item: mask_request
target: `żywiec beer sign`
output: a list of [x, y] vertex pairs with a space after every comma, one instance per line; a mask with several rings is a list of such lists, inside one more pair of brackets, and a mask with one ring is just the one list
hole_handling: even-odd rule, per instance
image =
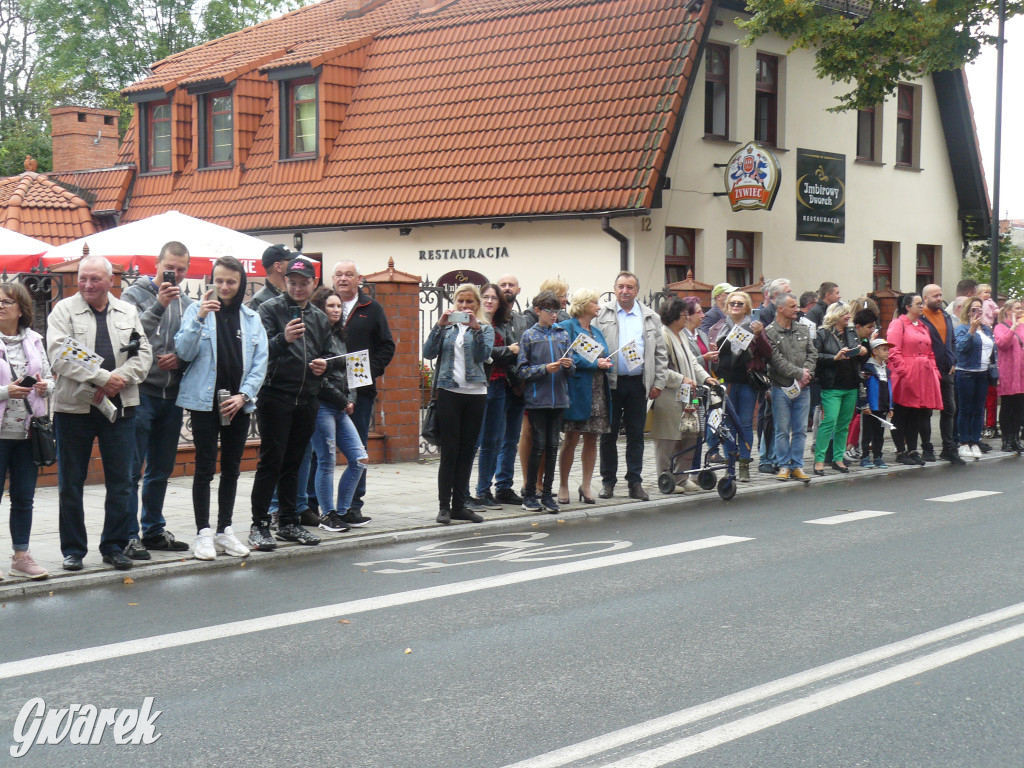
[[781, 171], [777, 158], [755, 142], [749, 142], [731, 157], [725, 172], [725, 183], [731, 206], [733, 211], [753, 210], [771, 210], [778, 191], [781, 178]]

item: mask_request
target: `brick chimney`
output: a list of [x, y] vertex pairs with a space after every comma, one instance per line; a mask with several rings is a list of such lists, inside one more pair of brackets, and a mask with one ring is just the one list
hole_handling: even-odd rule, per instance
[[120, 114], [117, 110], [70, 106], [51, 108], [53, 163], [53, 171], [85, 170], [110, 167], [116, 163], [120, 141], [118, 123]]

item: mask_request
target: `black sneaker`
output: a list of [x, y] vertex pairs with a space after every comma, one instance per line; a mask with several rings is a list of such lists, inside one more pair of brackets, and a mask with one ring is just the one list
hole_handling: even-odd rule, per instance
[[764, 474], [774, 474], [778, 471], [774, 466], [769, 463], [760, 463], [758, 468], [758, 472]]
[[983, 454], [988, 453], [992, 450], [992, 446], [990, 444], [980, 441], [977, 444], [982, 452]]
[[300, 514], [300, 524], [304, 526], [315, 527], [319, 525], [321, 518], [318, 509], [314, 510], [313, 508], [308, 508]]
[[271, 551], [277, 548], [277, 544], [270, 532], [271, 530], [270, 525], [251, 525], [250, 532], [248, 538], [248, 543], [251, 548], [260, 551]]
[[925, 466], [925, 461], [921, 455], [918, 452], [914, 451], [909, 453], [909, 456], [913, 463], [919, 466]]
[[302, 545], [316, 545], [320, 543], [320, 538], [308, 531], [300, 525], [292, 523], [281, 524], [275, 536], [279, 541], [289, 541], [298, 543]]
[[898, 453], [896, 457], [897, 463], [904, 465], [917, 466], [917, 462], [910, 453], [902, 452], [904, 453]]
[[503, 505], [496, 500], [489, 489], [479, 498], [480, 502], [487, 508], [496, 509], [500, 509]]
[[70, 571], [80, 571], [84, 568], [83, 558], [77, 555], [69, 555], [64, 558], [63, 565], [63, 570]]
[[560, 513], [560, 508], [555, 498], [549, 494], [544, 494], [541, 498], [540, 503], [541, 507], [546, 511], [552, 514]]
[[952, 465], [964, 465], [967, 463], [955, 452], [951, 452], [944, 449], [939, 455], [940, 459], [947, 461]]
[[350, 526], [345, 522], [342, 516], [335, 511], [331, 511], [326, 515], [321, 518], [318, 524], [319, 528], [327, 531], [338, 532], [345, 532], [350, 530]]
[[358, 511], [351, 509], [341, 517], [344, 522], [351, 527], [361, 527], [366, 525], [373, 519], [363, 515]]
[[485, 520], [483, 517], [467, 508], [462, 510], [453, 510], [450, 515], [450, 520], [457, 520], [466, 521], [474, 523], [481, 523]]
[[[189, 547], [187, 543], [177, 541], [173, 534], [165, 530], [158, 534], [153, 536], [144, 536], [142, 542], [147, 549], [162, 551], [188, 551]], [[150, 559], [148, 557], [140, 559]]]
[[523, 500], [521, 507], [525, 510], [528, 511], [538, 512], [542, 510], [541, 502], [534, 496], [526, 496]]
[[451, 523], [451, 515], [450, 510], [444, 509], [440, 509], [436, 519], [436, 522], [443, 525], [447, 525]]
[[923, 462], [932, 463], [936, 462], [937, 460], [935, 455], [933, 449], [923, 449], [921, 453], [921, 459]]
[[511, 488], [505, 488], [503, 489], [497, 489], [494, 497], [497, 502], [511, 504], [522, 504], [524, 499]]
[[140, 540], [132, 538], [128, 543], [124, 550], [124, 554], [131, 559], [143, 561], [151, 560], [151, 554]]
[[116, 570], [130, 570], [133, 566], [133, 560], [122, 552], [114, 552], [110, 554], [103, 555], [102, 560], [104, 563], [112, 565]]
[[470, 496], [465, 499], [463, 507], [469, 512], [478, 514], [486, 510], [482, 502], [483, 500]]

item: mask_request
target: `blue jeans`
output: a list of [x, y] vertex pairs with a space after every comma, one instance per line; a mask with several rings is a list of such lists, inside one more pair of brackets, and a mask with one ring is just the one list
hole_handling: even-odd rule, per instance
[[9, 525], [13, 548], [16, 552], [28, 550], [32, 521], [34, 495], [38, 474], [38, 470], [33, 460], [31, 442], [27, 439], [0, 439], [0, 489], [9, 475], [10, 512]]
[[738, 434], [736, 436], [741, 459], [747, 460], [751, 459], [751, 449], [753, 441], [753, 414], [757, 399], [757, 394], [753, 387], [744, 383], [730, 383], [728, 387], [728, 399], [736, 412], [739, 422], [736, 426]]
[[496, 490], [507, 490], [513, 487], [515, 461], [518, 453], [518, 444], [520, 439], [523, 419], [524, 407], [524, 400], [511, 393], [506, 386], [506, 391], [504, 403], [504, 434], [499, 452], [496, 459], [496, 470], [494, 481]]
[[[141, 513], [141, 533], [143, 538], [155, 537], [165, 530], [163, 510], [168, 480], [174, 470], [183, 418], [183, 409], [177, 406], [173, 399], [165, 399], [140, 393], [140, 404], [135, 410], [135, 444], [131, 475], [133, 492], [130, 501], [133, 524], [132, 538], [139, 538], [139, 485], [142, 480]], [[143, 463], [146, 471], [143, 476]]]
[[507, 386], [503, 378], [489, 382], [483, 425], [480, 434], [477, 445], [479, 455], [477, 484], [475, 496], [479, 498], [489, 491], [496, 471], [499, 453], [505, 436], [506, 402]]
[[957, 431], [960, 442], [964, 444], [976, 444], [980, 441], [984, 421], [985, 403], [989, 382], [988, 371], [977, 372], [963, 371], [957, 370], [955, 374], [957, 401]]
[[[358, 389], [354, 409], [350, 417], [364, 448], [368, 450], [368, 432], [373, 413], [373, 409], [376, 396], [376, 388], [371, 386]], [[349, 509], [355, 512], [359, 512], [363, 509], [364, 503], [363, 499], [366, 492], [366, 475], [364, 471], [359, 478]], [[337, 513], [344, 514], [346, 510], [338, 508]]]
[[134, 414], [120, 418], [112, 424], [94, 407], [86, 414], [55, 413], [54, 420], [57, 449], [60, 541], [63, 555], [85, 557], [88, 547], [83, 500], [84, 485], [87, 478], [93, 443], [98, 439], [105, 484], [104, 523], [98, 550], [104, 555], [122, 552], [127, 545], [136, 524], [131, 513], [131, 467], [126, 458], [133, 456], [135, 421]]
[[772, 386], [772, 404], [774, 419], [774, 444], [776, 465], [781, 469], [803, 468], [804, 464], [804, 452], [806, 440], [808, 417], [810, 406], [810, 391], [806, 388], [802, 389], [798, 397], [792, 401], [780, 387]]
[[[368, 455], [348, 414], [322, 402], [318, 412], [312, 441], [317, 459], [315, 475], [317, 498], [323, 515], [333, 511], [343, 514], [349, 509], [357, 483], [365, 471]], [[347, 465], [339, 481], [336, 502], [333, 496], [333, 481], [336, 462], [336, 453], [338, 449], [346, 456]]]

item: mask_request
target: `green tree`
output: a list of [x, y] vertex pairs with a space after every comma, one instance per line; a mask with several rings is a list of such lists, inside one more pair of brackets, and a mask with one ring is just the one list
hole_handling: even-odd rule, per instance
[[[1008, 235], [1001, 237], [999, 245], [999, 290], [1002, 295], [1024, 299], [1024, 248], [1012, 244]], [[965, 278], [971, 278], [981, 283], [989, 283], [991, 275], [991, 244], [987, 241], [974, 241], [963, 261], [962, 273]]]
[[[977, 57], [984, 46], [995, 44], [995, 36], [985, 30], [997, 17], [998, 0], [872, 0], [865, 2], [846, 3], [841, 0], [748, 0], [747, 9], [753, 16], [738, 23], [747, 33], [744, 44], [751, 44], [764, 34], [775, 33], [792, 43], [791, 49], [801, 48], [815, 51], [815, 74], [836, 83], [854, 84], [852, 89], [838, 98], [834, 111], [865, 108], [881, 103], [894, 92], [899, 82], [913, 79], [938, 71], [956, 70]], [[1024, 12], [1024, 0], [1006, 0], [1007, 17]], [[863, 13], [837, 11], [848, 6], [865, 8]]]

